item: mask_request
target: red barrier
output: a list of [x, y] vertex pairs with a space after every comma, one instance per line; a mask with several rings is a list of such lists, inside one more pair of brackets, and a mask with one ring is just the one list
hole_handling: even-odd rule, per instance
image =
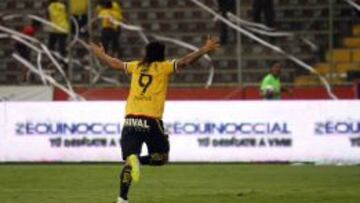
[[[232, 87], [215, 87], [210, 89], [198, 88], [169, 88], [168, 95], [168, 100], [241, 100], [239, 99], [248, 100], [254, 100], [261, 99], [257, 87], [236, 88]], [[128, 88], [76, 88], [76, 92], [88, 100], [125, 100], [128, 94]], [[302, 88], [295, 88], [292, 95], [283, 93], [282, 99], [303, 99], [307, 100], [324, 99], [330, 99], [323, 87], [306, 87]], [[341, 99], [355, 99], [355, 92], [353, 86], [340, 86], [334, 88], [334, 93]], [[54, 94], [54, 100], [59, 101], [68, 100], [68, 96], [59, 89], [55, 89]]]

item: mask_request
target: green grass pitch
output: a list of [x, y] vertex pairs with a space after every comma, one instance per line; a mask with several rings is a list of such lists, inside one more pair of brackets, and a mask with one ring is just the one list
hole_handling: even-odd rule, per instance
[[[130, 203], [239, 203], [243, 202], [252, 203], [360, 203], [360, 166], [315, 166], [265, 165], [229, 164], [186, 164], [184, 165], [169, 165], [160, 168], [142, 167], [141, 181], [130, 189]], [[34, 165], [6, 164], [0, 166], [0, 203], [111, 203], [115, 201], [118, 190], [120, 164], [76, 164]]]

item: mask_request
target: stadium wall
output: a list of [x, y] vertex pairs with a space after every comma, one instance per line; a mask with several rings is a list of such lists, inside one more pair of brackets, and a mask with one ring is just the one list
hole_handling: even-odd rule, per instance
[[52, 87], [48, 86], [35, 86], [29, 85], [27, 86], [1, 86], [0, 89], [0, 101], [53, 101], [54, 90]]
[[[202, 88], [170, 88], [168, 92], [168, 99], [171, 100], [256, 100], [260, 99], [259, 91], [257, 87], [236, 88], [232, 87], [213, 87], [208, 89]], [[128, 88], [76, 88], [76, 92], [88, 100], [126, 100], [128, 93]], [[283, 94], [283, 99], [290, 100], [298, 100], [300, 99], [309, 100], [330, 99], [323, 87], [305, 87], [301, 88], [297, 88], [293, 89], [293, 94]], [[355, 99], [356, 95], [355, 87], [351, 86], [341, 86], [332, 88], [334, 92], [338, 97], [340, 99]], [[54, 94], [54, 101], [67, 101], [68, 97], [65, 93], [58, 89], [55, 89]]]
[[[340, 100], [338, 101], [285, 101], [279, 102], [249, 101], [171, 101], [167, 103], [164, 118], [166, 130], [170, 135], [171, 150], [170, 161], [175, 162], [306, 162], [356, 164], [360, 164], [360, 103], [355, 100]], [[119, 147], [119, 143], [123, 121], [125, 101], [118, 102], [0, 102], [0, 162], [109, 162], [121, 160], [121, 151]]]

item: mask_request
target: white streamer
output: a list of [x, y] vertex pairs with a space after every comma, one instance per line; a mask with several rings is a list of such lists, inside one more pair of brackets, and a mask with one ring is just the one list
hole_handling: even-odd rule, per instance
[[42, 51], [38, 48], [32, 44], [20, 37], [16, 35], [12, 34], [11, 37], [12, 38], [17, 41], [25, 45], [36, 52], [37, 52], [41, 53]]
[[0, 39], [4, 39], [9, 37], [9, 35], [7, 34], [0, 34]]
[[75, 45], [79, 38], [79, 25], [76, 19], [72, 16], [70, 17], [72, 18], [70, 18], [73, 24], [74, 24], [75, 30], [75, 34], [73, 39], [68, 46], [68, 50], [69, 49]]
[[[43, 72], [41, 63], [42, 57], [41, 53], [45, 53], [46, 54], [50, 57], [51, 61], [55, 60], [57, 64], [57, 66], [54, 62], [55, 68], [59, 69], [58, 63], [53, 57], [51, 60], [51, 53], [52, 53], [58, 58], [67, 63], [69, 62], [69, 59], [62, 56], [56, 52], [50, 52], [45, 45], [36, 39], [28, 36], [21, 33], [5, 27], [0, 26], [0, 31], [1, 29], [4, 31], [11, 34], [11, 37], [16, 40], [32, 49], [36, 52], [38, 52], [38, 55], [37, 62], [40, 72], [40, 77], [44, 84], [47, 82], [44, 83], [44, 75], [41, 75], [46, 73]], [[30, 15], [26, 16], [30, 18], [36, 20], [41, 23], [49, 26], [55, 28], [53, 29], [58, 29], [59, 27], [47, 20], [38, 16]], [[24, 38], [34, 43], [41, 44], [39, 45], [43, 44], [48, 51], [49, 52], [46, 52], [38, 48], [32, 44], [23, 39]], [[4, 20], [12, 20], [15, 18], [22, 17], [24, 16], [16, 14], [12, 14], [6, 16], [1, 19]], [[90, 52], [89, 46], [82, 40], [75, 36], [74, 41], [75, 42], [76, 41], [82, 45], [84, 47]], [[113, 83], [117, 85], [120, 83], [115, 83], [109, 78], [104, 76], [100, 76], [100, 78], [107, 82], [109, 82]], [[71, 91], [74, 91], [70, 82], [66, 77], [65, 80]], [[86, 67], [79, 61], [75, 60], [74, 62], [80, 66], [82, 67]], [[1, 37], [5, 38], [10, 36], [7, 34], [0, 34], [0, 39]], [[94, 75], [99, 74], [96, 70], [92, 69], [90, 70]], [[61, 67], [60, 74], [61, 72], [63, 77], [65, 74], [62, 68]]]
[[230, 12], [227, 12], [226, 14], [229, 19], [234, 22], [241, 24], [245, 26], [257, 28], [264, 30], [271, 31], [275, 30], [274, 29], [266, 26], [266, 25], [258, 23], [256, 23], [248, 21], [242, 19]]
[[13, 19], [22, 17], [22, 15], [16, 14], [8, 14], [10, 15], [3, 16], [2, 19], [4, 21], [13, 20]]
[[49, 83], [65, 92], [66, 93], [74, 100], [84, 100], [84, 98], [80, 97], [81, 96], [75, 94], [74, 92], [70, 91], [66, 88], [60, 84], [56, 82], [53, 78], [49, 76], [39, 72], [39, 70], [35, 67], [27, 60], [15, 53], [14, 54], [13, 52], [12, 57], [25, 66], [31, 71], [36, 74], [39, 75], [43, 75], [44, 77]]
[[[254, 23], [247, 21], [244, 20], [235, 15], [230, 12], [227, 13], [227, 14], [230, 20], [231, 21], [237, 23], [241, 25], [244, 25], [245, 28], [255, 33], [266, 36], [273, 37], [293, 37], [297, 36], [293, 33], [287, 32], [276, 32], [272, 29], [262, 24]], [[310, 50], [317, 50], [318, 48], [314, 43], [307, 39], [303, 37], [300, 37], [300, 40], [304, 42], [306, 44], [312, 49]]]
[[336, 100], [338, 99], [336, 95], [331, 91], [331, 87], [326, 79], [317, 72], [313, 67], [309, 65], [297, 58], [291, 55], [287, 55], [287, 57], [303, 67], [312, 73], [313, 73], [318, 76], [320, 80], [323, 84], [325, 87], [325, 91], [326, 89], [327, 93], [332, 99]]
[[28, 36], [16, 31], [5, 27], [0, 25], [0, 31], [6, 32], [6, 33], [21, 37], [22, 38], [26, 39], [34, 43], [41, 43], [40, 41], [34, 38]]
[[315, 51], [319, 49], [319, 47], [314, 44], [314, 43], [309, 40], [305, 38], [301, 38], [302, 41], [310, 47], [312, 51]]
[[55, 66], [60, 73], [61, 73], [62, 77], [66, 78], [66, 75], [64, 71], [59, 63], [54, 57], [48, 48], [43, 44], [40, 45], [44, 52], [49, 58]]
[[62, 32], [67, 33], [67, 32], [68, 31], [63, 28], [49, 21], [45, 20], [45, 19], [38, 16], [32, 15], [31, 14], [26, 16], [29, 18], [35, 20], [42, 23], [43, 24], [48, 25], [48, 26], [53, 28], [57, 30]]
[[[71, 45], [71, 46], [75, 44], [77, 42], [81, 44], [89, 53], [90, 51], [90, 49], [88, 45], [84, 41], [79, 38], [79, 26], [75, 19], [72, 16], [72, 20], [74, 21], [76, 29], [77, 30], [74, 38], [72, 42], [75, 43]], [[55, 29], [62, 29], [53, 23], [45, 19], [38, 16], [32, 15], [28, 15], [28, 17], [29, 17], [36, 20], [41, 23], [51, 27]], [[63, 60], [64, 62], [69, 63], [70, 59], [66, 58], [55, 52], [54, 55]], [[64, 72], [61, 67], [61, 69], [60, 73], [61, 71], [63, 77], [64, 77], [67, 84], [70, 85], [69, 88], [72, 89], [71, 83], [70, 82], [66, 77], [65, 73]], [[106, 79], [98, 73], [96, 70], [92, 69], [94, 74], [97, 75], [105, 81], [109, 81], [108, 79], [104, 80]], [[76, 61], [79, 63], [76, 63], [80, 66], [84, 67], [84, 66], [80, 61]], [[53, 64], [55, 65], [58, 70], [60, 66], [61, 65], [57, 64], [59, 65]], [[53, 53], [49, 51], [48, 51], [48, 53]], [[53, 61], [51, 58], [50, 59]]]
[[[20, 38], [22, 38], [26, 39], [32, 42], [40, 45], [43, 49], [45, 54], [48, 55], [48, 56], [55, 66], [63, 75], [65, 75], [63, 70], [57, 61], [53, 57], [49, 50], [48, 49], [43, 43], [36, 39], [32, 37], [28, 36], [16, 31], [5, 27], [0, 25], [0, 31], [10, 34], [14, 37], [11, 38], [13, 38], [21, 43], [22, 43], [30, 48], [34, 49], [39, 53], [43, 53], [39, 49], [34, 47], [32, 44], [32, 46], [28, 46], [31, 44], [24, 42], [24, 40]], [[64, 78], [68, 86], [70, 92], [73, 92], [74, 95], [75, 93], [70, 82], [68, 81], [66, 77]], [[37, 72], [40, 74], [45, 74], [42, 72]], [[30, 66], [25, 66], [28, 67]]]
[[[101, 18], [105, 18], [110, 19], [113, 24], [120, 26], [125, 29], [127, 30], [134, 31], [138, 32], [140, 36], [144, 41], [145, 43], [149, 43], [149, 41], [145, 33], [144, 32], [143, 28], [139, 27], [140, 26], [128, 25], [123, 23], [111, 17], [99, 17], [101, 20]], [[199, 50], [198, 49], [197, 47], [190, 44], [177, 39], [162, 36], [153, 34], [151, 34], [151, 36], [158, 40], [163, 41], [169, 42], [179, 46], [185, 48], [195, 51]], [[209, 74], [205, 87], [206, 88], [210, 87], [212, 84], [215, 72], [215, 68], [214, 67], [211, 59], [209, 55], [204, 55], [205, 59], [209, 61], [211, 65], [210, 69], [209, 70]]]
[[100, 16], [97, 18], [102, 19], [109, 19], [114, 25], [119, 26], [124, 29], [127, 30], [131, 31], [138, 32], [139, 35], [143, 40], [146, 44], [150, 42], [149, 41], [144, 32], [143, 28], [139, 27], [139, 26], [124, 24], [124, 23], [117, 20], [110, 16]]
[[43, 71], [42, 65], [41, 60], [42, 62], [42, 55], [39, 51], [38, 53], [37, 60], [37, 66], [39, 70], [41, 80], [45, 86], [46, 84], [47, 86], [47, 83], [44, 76], [45, 74]]
[[293, 37], [294, 35], [293, 33], [283, 32], [270, 32], [259, 29], [257, 28], [247, 27], [245, 28], [253, 32], [263, 35], [273, 37]]
[[[317, 72], [314, 68], [299, 59], [292, 55], [285, 52], [285, 51], [278, 47], [273, 45], [266, 41], [260, 38], [246, 30], [240, 27], [235, 25], [235, 24], [218, 14], [210, 8], [197, 0], [191, 0], [192, 2], [200, 7], [218, 18], [224, 23], [226, 24], [230, 27], [234, 29], [248, 37], [269, 48], [283, 55], [287, 58], [293, 61], [297, 64], [308, 70], [311, 70], [311, 72], [315, 73], [319, 76], [320, 76]], [[323, 80], [322, 81], [321, 76], [320, 79], [329, 95], [332, 99], [337, 99], [337, 98], [333, 93], [329, 84], [325, 79]]]
[[140, 36], [147, 45], [149, 42], [150, 42], [146, 35], [145, 35], [143, 31], [138, 31], [138, 32]]
[[351, 0], [345, 0], [347, 3], [357, 10], [360, 11], [360, 5], [355, 2]]
[[73, 92], [74, 92], [73, 87], [70, 80], [67, 78], [66, 74], [59, 63], [53, 56], [49, 49], [43, 44], [41, 44], [41, 46], [45, 53], [49, 58], [55, 66], [57, 69], [61, 74], [64, 79], [66, 84], [67, 84], [68, 89]]

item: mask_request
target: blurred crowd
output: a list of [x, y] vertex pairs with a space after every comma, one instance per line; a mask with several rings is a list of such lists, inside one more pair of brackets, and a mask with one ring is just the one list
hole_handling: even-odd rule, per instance
[[[46, 18], [54, 25], [47, 28], [48, 34], [48, 43], [50, 50], [57, 52], [63, 56], [67, 56], [67, 41], [70, 35], [78, 34], [79, 37], [85, 40], [88, 40], [90, 27], [94, 26], [99, 28], [101, 31], [100, 39], [106, 50], [117, 56], [120, 54], [119, 39], [121, 32], [119, 24], [124, 21], [120, 4], [117, 0], [98, 0], [95, 5], [90, 5], [90, 0], [49, 0], [47, 7], [47, 14]], [[21, 30], [22, 33], [29, 36], [33, 36], [39, 29], [40, 25], [38, 21], [34, 21], [27, 25], [23, 26]], [[23, 45], [17, 44], [16, 47], [17, 52], [24, 58], [29, 59], [30, 55], [30, 50]]]

